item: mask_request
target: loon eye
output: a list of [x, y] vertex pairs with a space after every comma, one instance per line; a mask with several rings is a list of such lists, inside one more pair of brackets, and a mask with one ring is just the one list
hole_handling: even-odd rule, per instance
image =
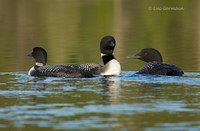
[[142, 56], [147, 56], [148, 53], [146, 52], [142, 54], [144, 55]]

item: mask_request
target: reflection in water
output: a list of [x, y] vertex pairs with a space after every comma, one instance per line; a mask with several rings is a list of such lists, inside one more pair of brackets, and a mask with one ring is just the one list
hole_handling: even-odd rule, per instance
[[119, 77], [111, 76], [106, 76], [101, 79], [101, 80], [103, 87], [102, 95], [103, 99], [103, 104], [116, 104], [120, 102], [120, 79]]
[[38, 90], [36, 91], [41, 91], [45, 90], [47, 86], [46, 87], [46, 83], [41, 82], [43, 81], [47, 78], [45, 77], [34, 77], [28, 76], [28, 81], [35, 83], [32, 85], [34, 86], [30, 88], [32, 88]]

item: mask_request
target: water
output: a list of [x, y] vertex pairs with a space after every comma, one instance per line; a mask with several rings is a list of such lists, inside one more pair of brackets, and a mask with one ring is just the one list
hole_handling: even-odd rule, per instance
[[107, 77], [99, 76], [92, 78], [55, 78], [51, 77], [43, 78], [39, 78], [29, 77], [25, 72], [10, 72], [0, 73], [0, 80], [1, 78], [0, 89], [1, 106], [0, 109], [0, 128], [9, 130], [14, 129], [21, 129], [26, 130], [30, 129], [45, 130], [83, 129], [88, 130], [92, 129], [107, 130], [188, 130], [200, 130], [200, 73], [187, 73], [182, 77], [163, 76], [141, 75], [136, 74], [134, 71], [123, 71], [120, 76]]
[[[0, 0], [0, 101], [0, 130], [36, 130], [41, 131], [48, 130], [68, 130], [72, 129], [95, 130], [145, 130], [150, 131], [159, 130], [200, 130], [200, 56], [199, 36], [200, 32], [200, 1], [174, 0], [168, 1], [156, 0], [85, 0]], [[122, 66], [122, 71], [121, 75], [108, 78], [101, 76], [97, 76], [93, 78], [34, 78], [27, 75], [28, 70], [34, 65], [34, 60], [26, 55], [36, 46], [44, 47], [48, 54], [48, 64], [77, 64], [93, 62], [102, 62], [100, 55], [99, 46], [101, 38], [106, 35], [111, 35], [115, 37], [117, 43], [114, 53], [115, 56]], [[164, 63], [174, 64], [181, 68], [185, 73], [182, 77], [140, 75], [135, 73], [145, 63], [139, 60], [127, 59], [126, 56], [137, 53], [144, 48], [155, 48], [160, 51], [163, 57]], [[177, 10], [169, 9], [178, 7], [182, 10]]]

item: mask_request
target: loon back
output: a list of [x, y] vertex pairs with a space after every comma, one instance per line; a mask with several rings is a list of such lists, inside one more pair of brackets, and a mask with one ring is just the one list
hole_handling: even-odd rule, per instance
[[139, 74], [146, 74], [161, 75], [177, 76], [181, 76], [185, 73], [182, 70], [175, 65], [169, 64], [165, 64], [161, 62], [153, 61], [154, 62], [150, 62], [141, 67], [141, 68], [138, 73]]
[[43, 66], [37, 67], [35, 70], [34, 66], [29, 72], [30, 77], [31, 76], [42, 77], [64, 77], [77, 78], [86, 77], [90, 77], [94, 76], [90, 73], [78, 68], [74, 66], [68, 65], [45, 65], [47, 66]]
[[104, 64], [102, 63], [86, 63], [84, 64], [76, 65], [77, 67], [78, 68], [87, 72], [89, 72], [95, 75], [100, 75], [101, 73], [102, 71], [103, 73], [104, 68]]

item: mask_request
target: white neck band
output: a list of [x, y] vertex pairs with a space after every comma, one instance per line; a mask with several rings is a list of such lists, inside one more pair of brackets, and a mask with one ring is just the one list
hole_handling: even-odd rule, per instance
[[45, 64], [38, 62], [37, 61], [35, 65], [39, 66], [43, 66]]

